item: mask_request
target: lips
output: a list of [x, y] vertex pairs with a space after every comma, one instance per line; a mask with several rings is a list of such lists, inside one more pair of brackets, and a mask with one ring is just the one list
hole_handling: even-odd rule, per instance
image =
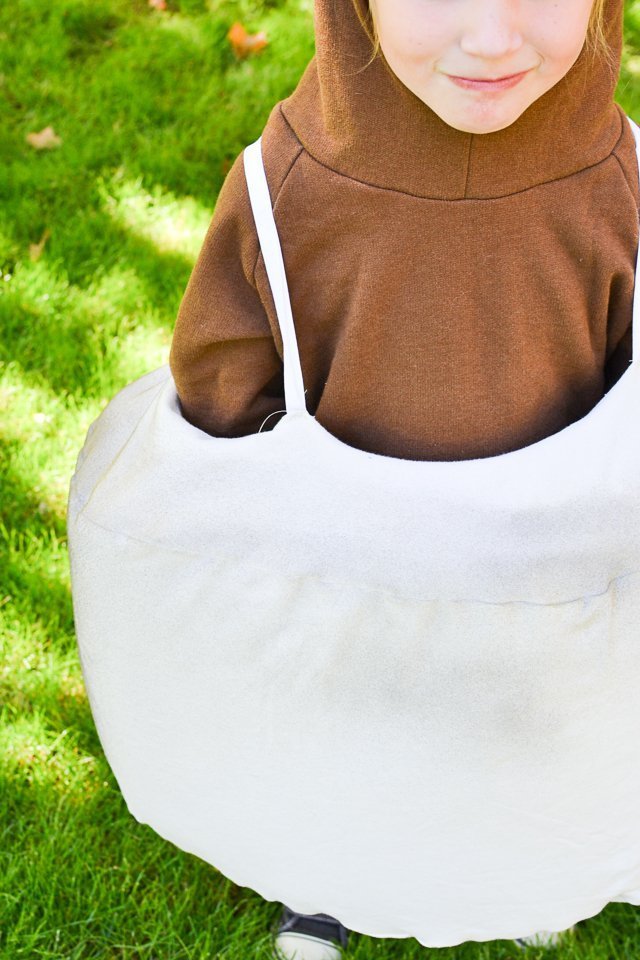
[[470, 81], [475, 82], [497, 82], [513, 78], [513, 77], [518, 76], [526, 71], [522, 71], [516, 73], [499, 77], [493, 78], [489, 78], [477, 77], [473, 78], [465, 77], [461, 77], [452, 75], [454, 79], [461, 79]]
[[452, 75], [447, 75], [450, 80], [455, 84], [466, 89], [485, 91], [496, 91], [506, 89], [516, 85], [530, 71], [526, 70], [516, 74], [508, 75], [495, 79], [474, 78], [460, 77]]

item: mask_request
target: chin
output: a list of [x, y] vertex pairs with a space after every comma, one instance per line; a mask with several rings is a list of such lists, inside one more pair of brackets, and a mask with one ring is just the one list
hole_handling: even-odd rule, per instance
[[497, 132], [510, 126], [516, 120], [510, 120], [499, 123], [478, 125], [451, 123], [449, 125], [463, 132], [480, 135], [481, 134], [487, 134]]
[[514, 112], [508, 116], [496, 117], [473, 117], [457, 115], [454, 111], [440, 111], [435, 110], [439, 117], [450, 126], [462, 132], [474, 134], [485, 134], [497, 132], [512, 125], [524, 111]]

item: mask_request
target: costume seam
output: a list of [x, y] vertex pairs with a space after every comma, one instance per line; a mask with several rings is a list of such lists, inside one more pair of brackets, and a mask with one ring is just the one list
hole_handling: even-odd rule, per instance
[[[594, 593], [584, 593], [577, 596], [555, 601], [538, 601], [519, 598], [506, 600], [482, 600], [474, 597], [438, 598], [415, 597], [392, 588], [375, 587], [357, 580], [349, 580], [349, 585], [364, 594], [373, 594], [395, 600], [404, 600], [423, 605], [432, 604], [497, 606], [502, 607], [512, 606], [543, 608], [557, 608], [606, 597], [620, 581], [630, 576], [638, 576], [640, 570], [634, 569], [615, 576], [610, 579], [604, 589]], [[213, 560], [202, 550], [194, 550], [123, 532], [101, 523], [86, 515], [86, 509], [92, 497], [91, 493], [82, 503], [77, 513], [78, 518], [84, 514], [83, 521], [104, 532], [119, 538], [125, 537], [128, 541], [203, 561], [211, 566], [220, 568], [224, 564], [239, 563], [238, 555], [225, 554], [221, 560], [219, 555], [217, 561]], [[345, 587], [345, 580], [324, 577], [315, 573], [304, 572], [293, 574], [277, 569], [276, 576], [298, 581], [313, 581], [328, 587]], [[253, 561], [253, 568], [274, 572], [273, 565], [261, 561], [257, 562]], [[262, 436], [269, 437], [274, 431], [269, 431]], [[212, 438], [223, 440], [244, 438]]]
[[616, 153], [613, 153], [613, 157], [614, 156], [622, 173], [623, 177], [634, 202], [638, 206], [635, 196], [633, 194], [632, 188], [623, 164], [619, 157]]
[[317, 158], [310, 151], [300, 140], [288, 121], [285, 115], [281, 110], [281, 115], [304, 152], [316, 163], [340, 177], [373, 189], [407, 196], [417, 199], [442, 203], [488, 203], [503, 200], [523, 194], [541, 187], [560, 182], [583, 173], [593, 170], [613, 157], [619, 162], [613, 151], [617, 145], [618, 141], [609, 154], [594, 163], [560, 177], [540, 182], [516, 191], [495, 197], [466, 197], [450, 198], [428, 197], [395, 188], [381, 186], [358, 178], [335, 169]]
[[469, 184], [471, 163], [471, 153], [473, 148], [474, 136], [470, 134], [466, 162], [466, 171], [464, 188], [463, 193], [464, 194], [462, 199], [468, 199], [467, 194]]

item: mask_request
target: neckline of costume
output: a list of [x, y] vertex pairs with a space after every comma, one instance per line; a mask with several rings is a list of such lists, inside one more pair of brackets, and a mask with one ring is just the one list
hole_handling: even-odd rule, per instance
[[[281, 246], [275, 221], [265, 169], [262, 151], [262, 135], [257, 140], [247, 146], [243, 152], [244, 169], [250, 201], [265, 267], [269, 281], [282, 340], [284, 377], [285, 415], [277, 425], [294, 416], [306, 418], [321, 426], [315, 417], [307, 410], [301, 364]], [[638, 278], [638, 267], [640, 259], [640, 243], [635, 260], [635, 277], [632, 310], [632, 360], [620, 379], [638, 375], [640, 360], [640, 298]], [[640, 176], [640, 127], [626, 114], [634, 136], [639, 180]]]
[[[571, 107], [546, 100], [548, 93], [533, 104], [520, 119], [502, 130], [487, 134], [470, 133], [452, 128], [432, 112], [429, 124], [419, 125], [402, 116], [394, 116], [392, 98], [385, 108], [393, 117], [393, 135], [387, 130], [371, 140], [366, 150], [362, 149], [365, 117], [343, 117], [327, 130], [327, 118], [311, 106], [321, 101], [317, 69], [312, 61], [294, 93], [278, 105], [282, 117], [308, 155], [329, 170], [370, 187], [393, 191], [417, 198], [449, 201], [502, 199], [546, 183], [556, 182], [602, 162], [611, 156], [621, 136], [625, 112], [613, 100], [605, 113], [597, 99], [591, 107], [585, 89], [576, 96], [577, 80], [565, 89], [564, 96]], [[417, 139], [407, 161], [403, 162], [395, 146], [408, 136]], [[549, 118], [556, 113], [558, 126], [552, 147], [548, 134]], [[395, 79], [395, 87], [401, 103], [412, 93]], [[579, 147], [575, 141], [575, 129], [580, 131]], [[565, 78], [555, 86], [564, 87], [567, 82]], [[569, 119], [561, 114], [561, 110], [571, 113]], [[426, 158], [424, 164], [416, 161], [419, 156]], [[583, 113], [593, 111], [593, 116], [583, 117]]]

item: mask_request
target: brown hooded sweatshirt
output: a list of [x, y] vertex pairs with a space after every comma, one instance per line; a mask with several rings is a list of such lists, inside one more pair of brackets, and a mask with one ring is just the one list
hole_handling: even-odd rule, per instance
[[[606, 23], [617, 66], [613, 73], [601, 58], [591, 65], [585, 48], [565, 77], [507, 128], [488, 134], [463, 133], [446, 124], [396, 77], [381, 54], [362, 72], [371, 55], [371, 43], [349, 0], [315, 0], [316, 52], [293, 94], [273, 107], [262, 135], [264, 163], [287, 276], [309, 412], [342, 441], [366, 451], [417, 460], [461, 460], [510, 452], [556, 432], [587, 414], [624, 371], [631, 357], [631, 317], [638, 230], [638, 173], [633, 135], [621, 107], [614, 100], [622, 42], [622, 0], [607, 0]], [[184, 417], [212, 436], [241, 436], [275, 426], [284, 411], [282, 343], [239, 154], [223, 183], [207, 235], [180, 305], [169, 360]]]

